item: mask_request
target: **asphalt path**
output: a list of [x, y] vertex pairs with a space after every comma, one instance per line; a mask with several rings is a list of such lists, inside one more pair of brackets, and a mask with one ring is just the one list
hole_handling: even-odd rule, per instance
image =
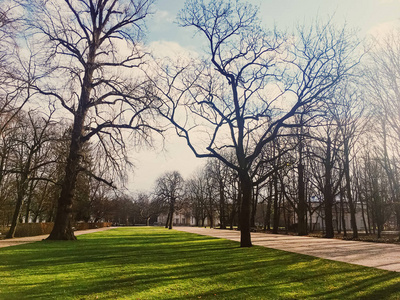
[[[260, 233], [251, 233], [252, 241], [253, 245], [255, 245], [291, 252], [313, 256], [326, 259], [381, 269], [398, 272], [400, 272], [400, 245], [396, 244], [391, 244], [351, 241], [335, 239], [328, 239], [298, 236]], [[240, 232], [236, 231], [193, 227], [174, 227], [175, 230], [226, 239], [236, 241], [240, 241]]]

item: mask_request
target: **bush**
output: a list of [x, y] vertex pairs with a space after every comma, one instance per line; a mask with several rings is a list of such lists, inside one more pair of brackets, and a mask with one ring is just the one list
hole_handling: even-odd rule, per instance
[[18, 224], [17, 229], [16, 227], [15, 237], [23, 237], [41, 235], [50, 234], [51, 230], [53, 229], [54, 223], [50, 222], [46, 223], [24, 223]]

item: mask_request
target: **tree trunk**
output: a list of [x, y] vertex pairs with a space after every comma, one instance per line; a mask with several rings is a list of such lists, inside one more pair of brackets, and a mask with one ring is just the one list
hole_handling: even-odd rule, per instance
[[235, 221], [236, 213], [236, 207], [234, 203], [233, 206], [230, 217], [230, 230], [234, 230], [233, 229]]
[[29, 171], [31, 163], [31, 156], [29, 156], [23, 170], [18, 187], [16, 204], [11, 224], [11, 226], [6, 236], [6, 238], [14, 238], [15, 233], [17, 226], [19, 220], [21, 215], [21, 210], [25, 194], [28, 187], [28, 181]]
[[226, 229], [226, 225], [225, 208], [225, 201], [224, 188], [224, 184], [222, 179], [220, 179], [219, 182], [219, 195], [220, 217], [220, 228], [222, 229]]
[[327, 146], [327, 150], [325, 164], [325, 189], [324, 193], [325, 207], [325, 231], [326, 229], [325, 236], [327, 238], [334, 238], [333, 218], [332, 209], [333, 207], [334, 197], [332, 194], [331, 171], [332, 173], [331, 160], [331, 141], [328, 137]]
[[267, 200], [267, 205], [266, 220], [267, 230], [271, 230], [271, 220], [272, 208], [273, 190], [273, 182], [271, 179], [270, 183], [269, 192], [269, 196]]
[[365, 215], [365, 211], [363, 202], [362, 198], [360, 198], [361, 210], [363, 223], [365, 230], [366, 235], [369, 235], [369, 230], [366, 220]]
[[259, 190], [259, 186], [257, 184], [255, 191], [253, 191], [252, 199], [251, 212], [251, 220], [250, 222], [252, 228], [256, 227], [255, 222], [256, 215], [257, 211], [258, 199]]
[[52, 231], [47, 239], [50, 240], [77, 240], [72, 229], [72, 208], [74, 193], [76, 185], [76, 180], [79, 172], [80, 154], [82, 147], [81, 137], [82, 133], [85, 113], [81, 115], [76, 115], [71, 141], [70, 149], [65, 170], [65, 174], [58, 203], [56, 216], [54, 226]]
[[250, 216], [251, 210], [250, 212], [252, 193], [252, 184], [251, 180], [249, 176], [246, 172], [242, 172], [239, 175], [240, 179], [242, 195], [242, 200], [240, 214], [240, 220], [239, 218], [240, 224], [241, 235], [240, 246], [243, 247], [251, 247], [252, 245], [251, 241], [250, 222]]
[[65, 168], [64, 179], [62, 183], [60, 196], [59, 196], [56, 216], [54, 226], [48, 240], [77, 240], [72, 229], [72, 206], [74, 194], [76, 186], [76, 182], [80, 167], [80, 158], [82, 149], [84, 145], [83, 136], [85, 119], [89, 106], [91, 94], [93, 87], [93, 74], [96, 67], [97, 67], [95, 62], [97, 55], [96, 51], [100, 45], [99, 40], [100, 31], [93, 32], [93, 40], [89, 46], [87, 60], [85, 68], [85, 73], [83, 77], [81, 91], [76, 111], [74, 111], [74, 120], [71, 135], [71, 141], [69, 151]]
[[169, 222], [168, 225], [168, 229], [172, 229], [173, 225], [173, 214], [170, 214]]
[[169, 221], [168, 228], [171, 229], [172, 229], [173, 225], [173, 217], [175, 205], [175, 199], [173, 198], [169, 200], [171, 201], [170, 203], [169, 214], [170, 216]]
[[304, 177], [304, 167], [302, 163], [303, 162], [299, 162], [298, 167], [298, 207], [297, 211], [298, 221], [298, 235], [301, 236], [307, 235], [307, 224], [306, 219], [307, 209], [305, 196]]
[[7, 239], [12, 238], [14, 238], [15, 233], [20, 215], [23, 201], [23, 193], [20, 191], [19, 190], [17, 197], [16, 205], [15, 208], [11, 224], [11, 226], [6, 236]]
[[373, 234], [375, 234], [375, 231], [374, 224], [371, 224], [371, 223], [371, 219], [373, 223], [373, 218], [371, 216], [371, 211], [370, 207], [369, 202], [370, 201], [366, 200], [366, 207], [367, 221], [369, 232], [370, 234], [371, 232], [371, 225], [372, 225]]
[[273, 176], [274, 192], [274, 200], [273, 207], [274, 211], [273, 218], [273, 228], [272, 232], [273, 234], [277, 234], [278, 232], [280, 216], [279, 205], [278, 185], [278, 179], [276, 175]]
[[240, 218], [241, 214], [242, 198], [243, 198], [242, 193], [242, 186], [240, 180], [240, 178], [237, 183], [238, 183], [238, 187], [237, 202], [237, 222], [238, 230], [242, 229], [241, 228], [241, 220]]
[[311, 205], [312, 204], [308, 204], [310, 205], [309, 210], [309, 221], [308, 219], [309, 225], [308, 225], [309, 227], [309, 232], [313, 232], [313, 211]]
[[[283, 201], [282, 205], [283, 209], [283, 218], [285, 226], [285, 233], [288, 234], [289, 232], [289, 228], [291, 224], [290, 223], [290, 213], [286, 207], [285, 208], [285, 204]], [[284, 202], [284, 200], [282, 197], [281, 200], [283, 199]]]
[[357, 239], [358, 237], [358, 231], [356, 221], [356, 208], [354, 203], [353, 202], [353, 197], [351, 189], [350, 174], [349, 149], [348, 140], [346, 139], [344, 143], [344, 169], [346, 181], [346, 191], [350, 210], [351, 224], [352, 229], [353, 233], [353, 239]]
[[213, 197], [211, 193], [211, 191], [208, 196], [209, 207], [208, 208], [207, 212], [209, 220], [209, 225], [210, 229], [214, 227], [214, 218], [213, 209], [214, 211], [213, 202]]
[[[338, 209], [338, 205], [336, 204], [335, 203], [335, 208], [336, 224], [336, 230], [339, 235], [341, 233], [341, 229], [340, 214], [340, 205], [339, 207], [339, 211]], [[340, 193], [340, 197], [342, 197], [342, 193]], [[340, 202], [342, 200], [341, 198]]]
[[344, 238], [345, 237], [347, 237], [347, 230], [345, 220], [345, 209], [344, 205], [343, 196], [341, 192], [340, 201], [340, 208], [341, 216], [341, 220], [343, 231]]

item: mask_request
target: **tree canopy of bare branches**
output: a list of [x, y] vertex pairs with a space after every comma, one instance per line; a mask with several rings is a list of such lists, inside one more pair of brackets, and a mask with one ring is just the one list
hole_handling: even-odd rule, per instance
[[[244, 2], [216, 0], [212, 1], [188, 0], [177, 18], [181, 26], [193, 28], [207, 43], [208, 47], [204, 62], [190, 62], [183, 66], [170, 65], [157, 73], [156, 97], [164, 103], [158, 111], [175, 126], [177, 134], [186, 139], [188, 145], [197, 157], [215, 157], [237, 172], [241, 185], [242, 202], [240, 211], [241, 247], [251, 247], [250, 226], [250, 205], [252, 194], [252, 187], [266, 179], [271, 173], [267, 173], [254, 180], [251, 171], [256, 163], [263, 163], [258, 158], [265, 146], [286, 133], [286, 129], [297, 126], [294, 117], [312, 107], [317, 106], [331, 95], [334, 88], [351, 68], [349, 55], [354, 48], [345, 30], [337, 31], [329, 23], [312, 29], [300, 28], [298, 33], [291, 39], [276, 31], [267, 31], [262, 28], [256, 7]], [[230, 152], [236, 153], [234, 161], [225, 155]]]
[[[42, 72], [36, 77], [35, 88], [42, 96], [57, 100], [65, 111], [69, 113], [72, 120], [70, 141], [61, 193], [58, 202], [55, 225], [49, 239], [75, 239], [71, 226], [71, 212], [76, 180], [79, 172], [85, 171], [81, 163], [84, 146], [90, 139], [102, 153], [103, 163], [109, 166], [110, 171], [115, 170], [120, 176], [123, 172], [121, 165], [126, 159], [125, 145], [122, 130], [131, 129], [134, 142], [149, 141], [150, 131], [153, 129], [149, 122], [152, 117], [148, 110], [149, 104], [145, 92], [145, 83], [134, 70], [144, 62], [145, 55], [140, 44], [140, 38], [143, 33], [145, 17], [150, 13], [153, 0], [96, 0], [75, 0], [53, 1], [28, 0], [24, 2], [28, 10], [29, 19], [27, 21], [34, 42], [39, 43], [42, 50], [38, 56], [37, 66]], [[112, 185], [113, 181], [102, 179]]]

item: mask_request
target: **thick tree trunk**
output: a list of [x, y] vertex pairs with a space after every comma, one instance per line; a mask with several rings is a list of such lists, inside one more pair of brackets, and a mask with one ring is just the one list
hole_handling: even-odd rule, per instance
[[89, 45], [88, 54], [85, 69], [85, 73], [82, 82], [81, 92], [76, 110], [74, 112], [74, 121], [71, 134], [71, 141], [69, 151], [65, 168], [64, 179], [62, 183], [60, 196], [58, 200], [57, 212], [53, 229], [50, 235], [47, 239], [52, 240], [77, 240], [72, 229], [72, 206], [74, 194], [76, 186], [76, 182], [80, 167], [80, 155], [84, 144], [83, 137], [83, 132], [86, 115], [89, 107], [90, 99], [93, 88], [93, 74], [96, 67], [95, 61], [97, 56], [96, 52], [99, 46], [99, 36], [101, 32], [97, 30], [93, 35], [93, 40]]
[[53, 230], [47, 239], [50, 240], [77, 240], [72, 229], [72, 208], [73, 200], [76, 184], [76, 180], [78, 175], [80, 162], [80, 153], [83, 145], [81, 141], [84, 120], [86, 112], [81, 110], [76, 112], [72, 134], [69, 154], [67, 160], [65, 171], [64, 180], [62, 184], [60, 196], [58, 202], [57, 211]]
[[48, 238], [48, 240], [76, 240], [72, 227], [72, 202], [75, 189], [76, 178], [78, 172], [77, 167], [79, 163], [78, 151], [71, 146], [71, 150], [70, 153], [68, 161], [67, 159], [66, 173], [61, 192], [58, 202], [57, 210], [53, 229]]
[[242, 174], [239, 174], [241, 186], [242, 196], [242, 200], [240, 212], [240, 228], [241, 234], [240, 247], [251, 247], [252, 245], [251, 239], [250, 224], [251, 205], [252, 191], [252, 183], [250, 178], [247, 173], [243, 172]]

